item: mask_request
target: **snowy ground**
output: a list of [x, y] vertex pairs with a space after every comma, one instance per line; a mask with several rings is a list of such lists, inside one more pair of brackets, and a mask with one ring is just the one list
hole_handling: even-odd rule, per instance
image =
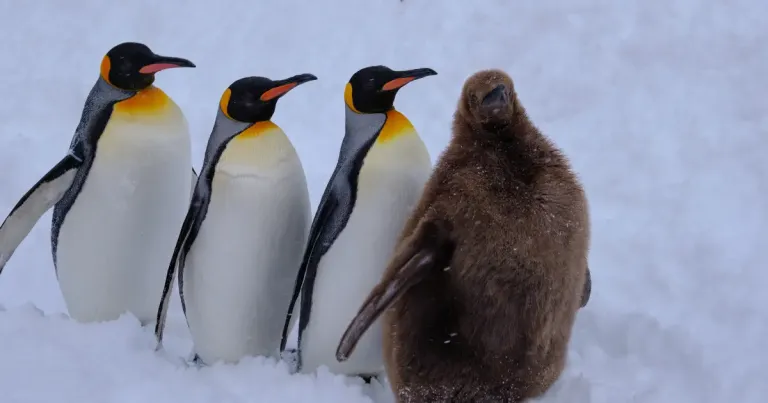
[[[538, 125], [566, 150], [584, 181], [591, 203], [594, 236], [590, 261], [594, 283], [591, 304], [579, 314], [566, 373], [541, 403], [612, 403], [765, 402], [768, 391], [768, 312], [766, 257], [768, 245], [768, 105], [765, 94], [768, 89], [768, 4], [763, 0], [541, 0], [533, 2], [439, 0], [235, 1], [204, 2], [100, 0], [13, 2], [0, 2], [0, 95], [0, 215], [5, 216], [21, 194], [62, 156], [68, 145], [86, 95], [96, 78], [102, 53], [123, 40], [141, 40], [158, 52], [190, 58], [199, 68], [162, 73], [156, 82], [184, 108], [193, 132], [195, 165], [198, 169], [221, 91], [234, 79], [253, 74], [279, 78], [310, 71], [320, 78], [282, 99], [274, 119], [294, 141], [307, 171], [315, 204], [334, 165], [343, 130], [342, 92], [345, 81], [359, 67], [381, 63], [396, 68], [433, 67], [440, 75], [415, 82], [400, 93], [397, 104], [421, 132], [434, 158], [446, 144], [451, 116], [462, 81], [478, 68], [501, 67], [513, 74], [522, 101]], [[171, 308], [166, 353], [154, 353], [152, 336], [129, 315], [110, 323], [83, 325], [67, 320], [52, 268], [49, 244], [50, 212], [20, 246], [0, 281], [0, 389], [3, 403], [84, 402], [370, 402], [366, 390], [332, 374], [290, 376], [285, 365], [254, 358], [235, 365], [193, 369], [180, 363], [190, 347], [178, 301]]]

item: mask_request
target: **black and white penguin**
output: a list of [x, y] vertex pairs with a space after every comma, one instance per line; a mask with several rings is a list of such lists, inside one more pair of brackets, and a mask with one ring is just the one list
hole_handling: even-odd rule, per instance
[[346, 107], [345, 133], [341, 146], [338, 161], [315, 214], [284, 329], [281, 346], [283, 350], [293, 319], [294, 304], [301, 294], [297, 364], [300, 372], [310, 372], [324, 364], [333, 373], [360, 376], [367, 380], [383, 373], [382, 335], [375, 330], [368, 332], [351, 357], [343, 363], [336, 360], [335, 351], [339, 339], [373, 286], [379, 281], [405, 222], [418, 200], [432, 169], [431, 159], [425, 145], [408, 119], [393, 106], [397, 91], [413, 80], [437, 74], [433, 69], [425, 68], [398, 72], [384, 66], [371, 66], [360, 70], [353, 75], [346, 86], [344, 98]]
[[80, 122], [73, 137], [68, 154], [21, 197], [0, 228], [0, 271], [43, 214], [53, 206], [51, 241], [54, 266], [62, 294], [70, 317], [81, 322], [112, 320], [129, 311], [144, 325], [154, 321], [161, 295], [167, 266], [190, 199], [191, 143], [187, 121], [179, 107], [160, 89], [153, 85], [156, 73], [174, 67], [196, 67], [186, 59], [156, 55], [145, 44], [126, 42], [113, 47], [103, 58], [99, 77], [86, 100]]
[[156, 336], [161, 347], [165, 314], [177, 269], [182, 305], [194, 345], [194, 361], [209, 364], [217, 361], [236, 362], [246, 356], [279, 356], [281, 330], [311, 223], [311, 208], [305, 173], [298, 155], [288, 137], [271, 119], [279, 98], [298, 85], [317, 79], [312, 74], [301, 74], [287, 79], [274, 81], [263, 77], [248, 77], [237, 80], [228, 87], [221, 98], [212, 132], [209, 138], [199, 179], [170, 264], [157, 317]]

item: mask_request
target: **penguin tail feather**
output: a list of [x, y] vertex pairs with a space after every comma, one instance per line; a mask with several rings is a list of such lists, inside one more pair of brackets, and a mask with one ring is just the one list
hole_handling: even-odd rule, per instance
[[407, 239], [391, 261], [385, 272], [384, 278], [374, 287], [345, 331], [337, 347], [336, 356], [337, 361], [342, 362], [346, 360], [354, 350], [359, 340], [376, 319], [408, 290], [425, 279], [437, 269], [442, 269], [449, 265], [453, 254], [454, 244], [450, 238], [452, 227], [450, 223], [444, 220], [428, 220], [422, 222], [412, 236]]

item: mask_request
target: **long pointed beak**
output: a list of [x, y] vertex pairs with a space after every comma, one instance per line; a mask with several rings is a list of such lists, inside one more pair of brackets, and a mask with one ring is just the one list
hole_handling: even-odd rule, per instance
[[436, 71], [430, 68], [421, 68], [417, 69], [400, 71], [395, 72], [395, 78], [389, 81], [382, 86], [382, 91], [389, 91], [396, 90], [413, 81], [428, 76], [437, 75]]
[[188, 67], [195, 68], [195, 64], [188, 60], [183, 58], [155, 55], [151, 63], [142, 67], [138, 72], [145, 74], [152, 74], [166, 69], [180, 67]]
[[310, 81], [317, 80], [317, 77], [311, 74], [301, 74], [282, 80], [275, 81], [275, 86], [262, 94], [260, 98], [261, 101], [268, 101], [280, 97], [299, 85]]
[[298, 85], [307, 82], [317, 80], [316, 76], [312, 74], [307, 73], [305, 74], [301, 74], [282, 80], [279, 81], [280, 84], [295, 83]]

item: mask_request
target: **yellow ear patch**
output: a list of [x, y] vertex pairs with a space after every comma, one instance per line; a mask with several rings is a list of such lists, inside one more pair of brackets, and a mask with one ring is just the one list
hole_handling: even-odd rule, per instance
[[171, 102], [167, 95], [160, 89], [154, 86], [150, 86], [145, 89], [140, 91], [135, 95], [123, 101], [116, 103], [114, 107], [114, 112], [119, 114], [128, 115], [138, 115], [155, 114], [163, 112]]
[[268, 121], [260, 121], [255, 123], [239, 134], [237, 135], [235, 139], [241, 139], [257, 137], [275, 129], [279, 129], [279, 127], [271, 121], [267, 120]]
[[395, 139], [402, 135], [415, 132], [415, 129], [409, 120], [401, 113], [394, 109], [392, 109], [387, 112], [387, 119], [376, 140], [379, 143], [387, 142]]
[[100, 67], [100, 72], [101, 78], [111, 85], [111, 83], [109, 79], [109, 74], [111, 67], [111, 62], [109, 56], [105, 55], [102, 60]]
[[221, 96], [220, 103], [220, 108], [223, 114], [227, 117], [231, 119], [232, 119], [228, 112], [228, 106], [230, 99], [231, 95], [231, 91], [228, 87]]
[[345, 88], [344, 99], [346, 105], [352, 110], [357, 113], [361, 113], [360, 111], [355, 108], [352, 95], [352, 91], [353, 91], [351, 83], [347, 83]]

